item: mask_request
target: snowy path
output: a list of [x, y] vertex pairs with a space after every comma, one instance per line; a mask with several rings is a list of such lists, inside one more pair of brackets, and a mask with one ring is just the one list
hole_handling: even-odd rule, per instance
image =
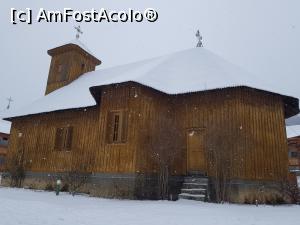
[[259, 206], [259, 207], [243, 205], [221, 205], [181, 200], [176, 202], [162, 201], [141, 201], [119, 200], [112, 200], [79, 196], [73, 197], [67, 194], [63, 194], [57, 197], [54, 193], [46, 192], [38, 192], [29, 190], [19, 189], [0, 188], [0, 225], [17, 225], [21, 224], [28, 225], [103, 225], [194, 225], [254, 225], [292, 225], [299, 224], [300, 214], [300, 206]]

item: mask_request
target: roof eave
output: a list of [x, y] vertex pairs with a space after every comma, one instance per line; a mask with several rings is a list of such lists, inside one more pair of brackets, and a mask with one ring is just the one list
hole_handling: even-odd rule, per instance
[[[298, 114], [300, 112], [299, 107], [299, 99], [289, 96], [283, 95], [273, 92], [263, 90], [246, 86], [235, 86], [233, 87], [228, 87], [220, 88], [219, 89], [234, 88], [240, 87], [249, 88], [279, 96], [283, 99], [284, 105], [284, 113], [285, 119], [286, 119], [293, 116]], [[127, 83], [135, 83], [151, 89], [164, 94], [172, 96], [176, 95], [180, 95], [196, 93], [201, 92], [218, 90], [218, 89], [218, 88], [214, 89], [206, 90], [176, 94], [169, 94], [162, 91], [154, 88], [135, 81], [125, 81], [127, 82], [113, 83], [104, 85], [100, 85], [92, 86], [88, 89], [96, 102], [95, 106], [100, 104], [100, 100], [99, 97], [100, 95], [99, 90], [104, 87], [106, 86], [113, 85], [117, 85]], [[12, 121], [12, 119], [29, 116], [40, 114], [55, 112], [69, 110], [73, 110], [85, 108], [94, 107], [92, 106], [83, 106], [82, 107], [63, 109], [50, 111], [48, 112], [43, 112], [25, 115], [19, 116], [3, 118], [5, 119], [3, 120]]]
[[299, 99], [293, 97], [282, 95], [281, 95], [283, 99], [284, 103], [284, 107], [285, 119], [287, 119], [298, 114], [299, 114], [300, 110], [299, 109]]

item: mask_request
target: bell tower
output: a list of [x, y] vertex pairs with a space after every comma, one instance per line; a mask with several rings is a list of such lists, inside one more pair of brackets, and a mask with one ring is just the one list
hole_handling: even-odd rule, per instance
[[101, 61], [94, 56], [92, 54], [79, 39], [79, 34], [82, 34], [82, 31], [80, 30], [80, 26], [74, 28], [77, 30], [76, 39], [71, 42], [55, 48], [48, 50], [48, 54], [52, 57], [49, 72], [46, 90], [45, 95], [46, 95], [70, 83], [76, 79], [81, 75], [87, 72], [94, 71], [97, 65], [101, 65]]

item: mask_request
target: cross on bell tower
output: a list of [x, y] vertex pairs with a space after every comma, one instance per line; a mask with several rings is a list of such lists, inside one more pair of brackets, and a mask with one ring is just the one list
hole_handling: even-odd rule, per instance
[[83, 33], [81, 29], [79, 24], [77, 27], [75, 25], [74, 28], [77, 32], [76, 35], [76, 39], [79, 39], [81, 33], [82, 35]]
[[201, 35], [199, 30], [197, 30], [196, 35], [195, 35], [198, 40], [198, 42], [196, 46], [197, 47], [203, 47], [203, 42], [202, 44], [203, 37]]
[[13, 103], [13, 100], [10, 96], [8, 99], [7, 97], [8, 104], [6, 108], [8, 110], [10, 108], [11, 104], [12, 101]]

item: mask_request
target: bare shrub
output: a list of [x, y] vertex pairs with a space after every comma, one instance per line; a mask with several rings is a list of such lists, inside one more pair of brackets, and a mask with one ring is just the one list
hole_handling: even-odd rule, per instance
[[69, 169], [66, 172], [63, 176], [63, 182], [68, 186], [68, 190], [70, 194], [75, 195], [88, 181], [89, 180], [92, 173], [91, 170], [93, 167], [95, 160], [94, 156], [88, 152], [82, 151], [78, 151], [73, 153], [72, 158]]
[[158, 174], [159, 196], [162, 199], [169, 199], [169, 180], [172, 166], [174, 162], [180, 153], [180, 149], [176, 143], [176, 140], [182, 135], [179, 131], [174, 125], [174, 121], [171, 117], [171, 114], [164, 117], [160, 117], [159, 121], [157, 121], [160, 127], [166, 128], [166, 132], [159, 132], [159, 135], [155, 135], [149, 138], [150, 144], [151, 157], [156, 164], [158, 168]]
[[25, 166], [24, 155], [24, 151], [20, 150], [14, 154], [14, 153], [10, 155], [11, 156], [7, 159], [6, 166], [6, 170], [9, 174], [11, 179], [10, 182], [10, 186], [15, 187], [21, 187], [22, 185], [22, 183], [25, 178]]
[[220, 137], [216, 146], [220, 146], [220, 149], [213, 148], [209, 148], [209, 153], [210, 157], [208, 165], [210, 167], [210, 171], [214, 171], [214, 179], [215, 177], [213, 184], [215, 191], [215, 199], [217, 203], [221, 203], [227, 201], [228, 201], [228, 195], [230, 191], [230, 166], [231, 162], [230, 161], [229, 154], [222, 149], [225, 144], [226, 146], [226, 140], [229, 140], [225, 137]]

